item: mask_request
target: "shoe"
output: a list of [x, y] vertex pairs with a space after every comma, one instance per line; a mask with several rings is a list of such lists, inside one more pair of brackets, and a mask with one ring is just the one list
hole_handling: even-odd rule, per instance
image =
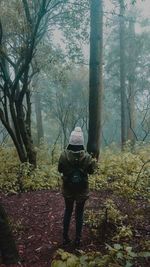
[[71, 243], [71, 240], [68, 238], [64, 238], [63, 241], [63, 246], [65, 246]]

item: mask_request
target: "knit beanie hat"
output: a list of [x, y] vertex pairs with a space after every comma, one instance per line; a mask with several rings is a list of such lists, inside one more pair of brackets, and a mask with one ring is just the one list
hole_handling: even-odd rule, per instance
[[84, 140], [83, 133], [81, 129], [81, 127], [75, 127], [74, 131], [72, 131], [69, 139], [69, 144], [72, 145], [84, 145]]

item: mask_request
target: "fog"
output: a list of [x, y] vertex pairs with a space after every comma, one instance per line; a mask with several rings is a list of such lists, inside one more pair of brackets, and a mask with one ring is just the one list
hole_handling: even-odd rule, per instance
[[[89, 83], [90, 39], [90, 8], [87, 1], [83, 2], [80, 6], [76, 1], [72, 1], [67, 4], [63, 4], [55, 8], [49, 7], [50, 13], [46, 13], [46, 19], [41, 21], [37, 36], [37, 43], [34, 44], [34, 48], [32, 56], [32, 63], [29, 68], [29, 80], [31, 95], [32, 110], [26, 110], [28, 104], [27, 99], [23, 98], [24, 111], [27, 117], [29, 111], [31, 112], [33, 140], [38, 145], [40, 139], [45, 141], [52, 145], [56, 142], [63, 147], [67, 144], [70, 133], [74, 126], [78, 124], [82, 125], [86, 142], [88, 139], [88, 129]], [[132, 132], [136, 141], [149, 141], [150, 126], [149, 115], [149, 99], [150, 95], [149, 66], [150, 58], [149, 43], [150, 21], [149, 17], [150, 3], [148, 0], [142, 1], [138, 0], [134, 5], [130, 5], [131, 1], [125, 1], [125, 6], [123, 18], [125, 26], [124, 31], [124, 44], [125, 50], [124, 54], [125, 58], [124, 67], [125, 90], [127, 105], [128, 106], [126, 112], [129, 117], [132, 109], [134, 121], [134, 128]], [[120, 64], [120, 9], [118, 1], [103, 1], [103, 58], [102, 62], [103, 74], [103, 99], [102, 120], [102, 146], [108, 145], [114, 142], [120, 145], [121, 125]], [[7, 52], [8, 67], [10, 76], [10, 84], [14, 85], [17, 79], [15, 65], [17, 61], [20, 69], [24, 62], [25, 47], [28, 47], [27, 42], [31, 39], [29, 32], [24, 30], [25, 21], [24, 12], [18, 23], [16, 19], [20, 14], [14, 15], [17, 11], [15, 3], [7, 3], [3, 2], [1, 13], [2, 17], [3, 37], [4, 42]], [[36, 5], [30, 3], [31, 14], [36, 18]], [[7, 99], [3, 86], [7, 81], [2, 81], [1, 96]], [[22, 76], [18, 82], [21, 92], [24, 87]], [[14, 122], [11, 114], [11, 110], [8, 110], [6, 116], [10, 117], [13, 126]], [[4, 140], [3, 133], [5, 133], [3, 124], [0, 125], [2, 130], [1, 137], [2, 141]], [[3, 100], [1, 102], [2, 110], [6, 111]], [[133, 87], [133, 93], [130, 92], [130, 87]], [[32, 76], [32, 69], [36, 73]], [[20, 1], [20, 10], [23, 9]], [[133, 109], [131, 106], [131, 98]]]

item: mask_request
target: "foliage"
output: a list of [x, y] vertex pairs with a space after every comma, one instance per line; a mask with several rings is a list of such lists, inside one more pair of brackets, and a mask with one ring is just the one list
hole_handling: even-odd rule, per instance
[[[148, 197], [150, 169], [150, 163], [148, 162], [150, 151], [150, 145], [136, 145], [134, 153], [130, 152], [129, 145], [126, 148], [122, 153], [114, 145], [110, 148], [106, 148], [103, 152], [95, 174], [89, 177], [90, 189], [99, 190], [103, 188], [111, 190], [118, 194], [123, 196], [131, 200], [137, 197]], [[16, 192], [20, 191], [20, 186], [22, 191], [36, 190], [39, 189], [57, 188], [61, 186], [61, 181], [60, 176], [57, 170], [57, 165], [59, 154], [57, 147], [53, 156], [54, 164], [53, 166], [51, 162], [51, 152], [47, 144], [41, 143], [40, 148], [37, 148], [37, 154], [38, 166], [34, 171], [29, 163], [20, 164], [15, 151], [12, 147], [1, 146], [0, 151], [0, 159], [1, 163], [0, 168], [0, 190], [7, 192]]]
[[[62, 266], [67, 267], [65, 266], [72, 267], [85, 266], [90, 267], [99, 266], [103, 266], [105, 265], [100, 265], [101, 261], [101, 253], [99, 252], [91, 252], [86, 254], [82, 251], [80, 251], [80, 256], [77, 256], [73, 254], [66, 252], [60, 249], [57, 252], [56, 257], [57, 258], [52, 261], [51, 267], [57, 267]], [[104, 261], [107, 262], [107, 259]]]
[[[101, 156], [101, 160], [100, 160], [98, 169], [95, 175], [90, 178], [90, 185], [92, 189], [98, 190], [104, 188], [113, 190], [117, 194], [125, 196], [129, 199], [134, 198], [138, 196], [143, 196], [147, 197], [149, 189], [150, 165], [149, 158], [150, 148], [149, 144], [145, 145], [137, 144], [133, 152], [131, 152], [130, 144], [127, 144], [126, 149], [122, 152], [114, 146], [105, 149]], [[140, 178], [139, 176], [140, 173]], [[137, 180], [138, 177], [138, 182]]]
[[31, 94], [29, 85], [32, 79], [32, 77], [38, 70], [33, 68], [33, 59], [35, 55], [37, 45], [43, 36], [47, 27], [48, 12], [55, 7], [50, 5], [50, 1], [40, 1], [36, 4], [29, 1], [15, 1], [2, 1], [0, 28], [0, 42], [1, 66], [0, 70], [1, 80], [0, 92], [1, 96], [0, 101], [0, 119], [3, 125], [12, 139], [18, 153], [21, 162], [29, 162], [36, 167], [36, 154], [33, 146], [31, 128], [31, 103], [30, 98]]
[[0, 163], [1, 161], [0, 168], [0, 189], [4, 192], [16, 192], [17, 190], [17, 175], [18, 165], [18, 161], [17, 157], [16, 152], [13, 147], [1, 147], [0, 150]]
[[106, 235], [111, 234], [109, 230], [116, 231], [117, 227], [122, 224], [124, 217], [119, 210], [113, 201], [114, 200], [108, 199], [107, 199], [99, 209], [95, 211], [96, 210], [87, 209], [85, 212], [85, 222], [90, 228], [93, 233], [98, 237], [102, 239], [106, 239]]
[[[1, 77], [0, 96], [0, 119], [3, 125], [12, 139], [16, 148], [21, 162], [28, 162], [32, 164], [36, 167], [36, 155], [32, 141], [31, 120], [31, 115], [34, 116], [31, 107], [31, 93], [33, 89], [34, 79], [41, 79], [40, 71], [42, 72], [45, 68], [43, 67], [49, 63], [49, 68], [55, 74], [55, 70], [53, 62], [56, 60], [55, 52], [54, 31], [61, 32], [65, 38], [66, 46], [66, 51], [70, 56], [73, 62], [77, 58], [82, 59], [81, 45], [83, 40], [86, 39], [87, 34], [85, 30], [87, 26], [84, 21], [88, 20], [85, 15], [88, 11], [88, 0], [84, 1], [83, 6], [76, 4], [76, 1], [70, 1], [66, 0], [62, 1], [57, 0], [53, 1], [47, 0], [34, 1], [26, 0], [23, 1], [19, 0], [7, 1], [2, 0], [1, 7], [0, 34], [0, 44], [1, 64], [0, 73]], [[58, 49], [58, 59], [62, 74], [62, 64], [67, 66], [64, 53], [60, 53], [61, 49]], [[39, 91], [42, 91], [43, 83], [49, 83], [46, 73], [43, 73], [43, 79], [39, 86]], [[61, 90], [57, 82], [56, 91]], [[56, 77], [53, 75], [51, 82], [55, 80]], [[48, 84], [48, 90], [52, 86]], [[44, 42], [49, 45], [43, 46]], [[36, 73], [36, 78], [32, 79]], [[50, 71], [47, 72], [49, 77]]]
[[102, 255], [102, 253], [100, 252], [90, 252], [86, 253], [82, 251], [79, 251], [78, 256], [75, 255], [67, 252], [60, 249], [58, 250], [56, 255], [52, 262], [51, 267], [130, 267], [134, 266], [134, 262], [135, 262], [137, 258], [148, 258], [150, 255], [150, 253], [148, 252], [135, 253], [132, 248], [126, 245], [125, 246], [117, 243], [113, 245], [113, 247], [106, 245], [107, 249], [108, 249], [107, 254]]
[[0, 170], [0, 189], [4, 192], [15, 193], [21, 191], [25, 191], [45, 189], [55, 189], [59, 187], [61, 182], [57, 170], [57, 166], [50, 163], [51, 159], [50, 154], [46, 147], [46, 145], [42, 145], [44, 149], [37, 149], [38, 159], [38, 164], [37, 168], [33, 170], [31, 165], [28, 163], [24, 163], [20, 164], [18, 160], [17, 155], [14, 149], [15, 148], [1, 147], [0, 152], [1, 163]]

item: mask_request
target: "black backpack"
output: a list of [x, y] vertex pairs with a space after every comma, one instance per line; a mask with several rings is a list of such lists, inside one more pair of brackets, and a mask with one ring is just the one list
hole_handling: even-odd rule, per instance
[[72, 165], [72, 169], [67, 176], [66, 184], [70, 190], [75, 191], [82, 191], [85, 187], [86, 189], [87, 181], [87, 176], [83, 171], [79, 165], [79, 162], [77, 162], [73, 167]]

